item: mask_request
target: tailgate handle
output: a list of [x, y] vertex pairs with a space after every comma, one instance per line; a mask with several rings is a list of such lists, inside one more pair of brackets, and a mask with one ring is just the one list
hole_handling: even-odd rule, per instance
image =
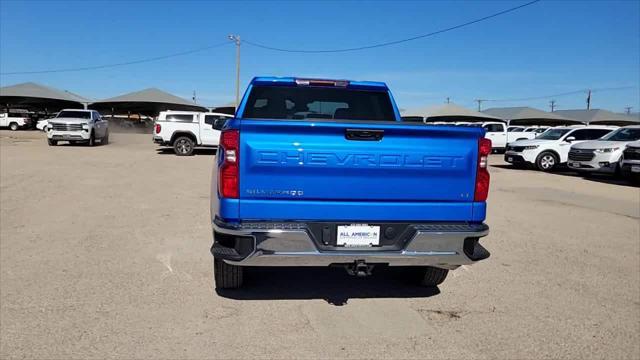
[[360, 129], [346, 129], [345, 133], [345, 137], [347, 140], [362, 141], [378, 141], [383, 138], [384, 130]]

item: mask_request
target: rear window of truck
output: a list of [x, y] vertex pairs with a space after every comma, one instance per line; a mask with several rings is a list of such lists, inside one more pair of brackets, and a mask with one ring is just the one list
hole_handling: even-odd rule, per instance
[[165, 118], [165, 121], [170, 122], [193, 122], [194, 120], [194, 115], [190, 114], [167, 114]]
[[382, 91], [355, 90], [341, 87], [306, 87], [298, 86], [294, 87], [274, 86], [253, 86], [243, 113], [243, 118], [266, 119], [326, 119], [349, 120], [395, 121], [395, 115], [389, 93]]

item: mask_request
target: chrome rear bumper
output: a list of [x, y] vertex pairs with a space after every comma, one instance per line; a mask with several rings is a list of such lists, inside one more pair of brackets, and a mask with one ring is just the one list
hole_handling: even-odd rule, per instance
[[413, 237], [399, 250], [390, 251], [373, 248], [362, 249], [334, 247], [330, 250], [319, 250], [317, 243], [304, 223], [252, 223], [230, 224], [215, 220], [213, 224], [214, 238], [216, 233], [240, 239], [248, 243], [246, 254], [240, 255], [232, 248], [221, 246], [217, 240], [211, 248], [213, 256], [231, 264], [245, 266], [327, 266], [333, 264], [351, 263], [358, 261], [374, 264], [387, 264], [391, 266], [433, 266], [451, 269], [485, 259], [491, 254], [479, 244], [478, 239], [488, 234], [489, 228], [486, 224], [438, 223], [410, 224], [415, 230]]

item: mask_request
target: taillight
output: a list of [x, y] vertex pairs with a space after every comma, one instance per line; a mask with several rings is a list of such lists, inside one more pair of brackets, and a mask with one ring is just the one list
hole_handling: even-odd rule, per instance
[[219, 156], [222, 156], [222, 163], [220, 166], [218, 173], [218, 190], [221, 197], [228, 198], [239, 198], [239, 130], [226, 130], [221, 133], [218, 152]]
[[490, 176], [487, 168], [488, 156], [491, 152], [492, 147], [491, 140], [484, 138], [480, 138], [478, 144], [478, 158], [474, 200], [475, 202], [482, 202], [487, 200], [489, 190]]
[[161, 132], [161, 125], [159, 124], [155, 124], [155, 133], [158, 134]]

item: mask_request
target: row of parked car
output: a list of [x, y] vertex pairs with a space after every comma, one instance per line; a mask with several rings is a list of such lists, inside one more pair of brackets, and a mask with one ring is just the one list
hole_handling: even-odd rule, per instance
[[485, 137], [492, 141], [492, 151], [497, 152], [504, 152], [505, 161], [519, 167], [532, 167], [542, 171], [552, 171], [563, 166], [584, 173], [601, 173], [630, 176], [635, 178], [640, 177], [640, 125], [635, 125], [622, 127], [614, 126], [584, 125], [560, 126], [556, 127], [544, 126], [508, 126], [503, 122], [426, 122], [432, 125], [446, 125], [483, 127], [486, 131]]
[[635, 125], [622, 127], [574, 125], [550, 128], [535, 139], [527, 140], [519, 140], [508, 143], [504, 156], [505, 161], [516, 166], [530, 166], [542, 171], [552, 171], [563, 165], [580, 172], [594, 173], [622, 174], [640, 176], [640, 125]]
[[520, 140], [533, 139], [547, 130], [550, 126], [507, 126], [504, 122], [494, 121], [488, 121], [486, 122], [426, 122], [426, 124], [433, 125], [448, 125], [463, 126], [482, 127], [486, 130], [486, 137], [492, 141], [492, 150], [495, 152], [504, 152], [508, 143]]

